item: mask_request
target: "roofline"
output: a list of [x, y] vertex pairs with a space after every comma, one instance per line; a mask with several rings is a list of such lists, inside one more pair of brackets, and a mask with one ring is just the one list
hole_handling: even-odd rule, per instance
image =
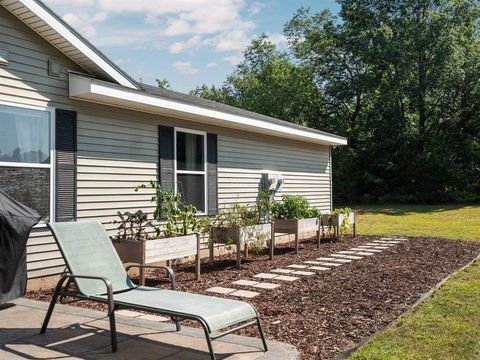
[[70, 97], [76, 99], [105, 104], [113, 106], [185, 119], [192, 121], [220, 126], [285, 138], [331, 146], [342, 145], [347, 145], [347, 139], [345, 138], [307, 128], [289, 126], [288, 122], [281, 124], [203, 107], [185, 103], [150, 94], [143, 91], [127, 88], [106, 82], [71, 73], [70, 78]]
[[139, 87], [135, 80], [134, 80], [109, 59], [103, 53], [68, 24], [46, 5], [42, 1], [34, 0], [16, 0], [20, 2], [54, 30], [66, 40], [69, 42], [94, 63], [103, 70], [116, 81], [123, 86], [134, 89], [138, 89]]

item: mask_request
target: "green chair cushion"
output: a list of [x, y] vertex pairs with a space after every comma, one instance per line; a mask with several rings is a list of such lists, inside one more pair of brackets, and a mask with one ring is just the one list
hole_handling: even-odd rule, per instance
[[[111, 240], [101, 224], [97, 222], [64, 222], [60, 223], [48, 223], [54, 235], [66, 262], [70, 272], [75, 275], [106, 277], [111, 281], [114, 292], [130, 289], [136, 287], [129, 278], [117, 253], [112, 244]], [[88, 296], [107, 293], [105, 285], [102, 281], [94, 280], [77, 279], [76, 282], [81, 292]]]
[[[132, 290], [114, 295], [114, 299], [115, 303], [128, 307], [128, 305], [138, 306], [196, 316], [202, 318], [206, 323], [211, 333], [221, 329], [252, 319], [256, 317], [256, 312], [252, 306], [245, 302], [208, 296], [183, 292], [147, 287], [139, 287]], [[107, 299], [107, 295], [95, 296], [103, 300]]]

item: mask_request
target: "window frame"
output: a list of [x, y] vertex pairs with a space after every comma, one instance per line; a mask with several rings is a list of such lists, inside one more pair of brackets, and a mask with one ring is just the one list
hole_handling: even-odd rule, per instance
[[[197, 215], [206, 215], [208, 212], [208, 195], [207, 172], [207, 132], [205, 131], [196, 130], [179, 127], [174, 127], [174, 189], [176, 194], [178, 191], [178, 183], [177, 176], [178, 174], [193, 175], [203, 175], [204, 179], [204, 211], [197, 211]], [[203, 171], [187, 170], [178, 170], [177, 165], [177, 132], [188, 133], [203, 136], [203, 145], [204, 156], [203, 167]]]
[[[50, 197], [49, 222], [55, 222], [55, 188], [56, 178], [55, 140], [55, 108], [47, 106], [40, 106], [4, 101], [0, 100], [0, 105], [9, 106], [14, 108], [27, 109], [39, 111], [48, 112], [50, 116], [50, 164], [42, 164], [0, 161], [0, 167], [37, 168], [50, 168]], [[45, 226], [46, 221], [42, 221], [34, 227], [41, 227]]]

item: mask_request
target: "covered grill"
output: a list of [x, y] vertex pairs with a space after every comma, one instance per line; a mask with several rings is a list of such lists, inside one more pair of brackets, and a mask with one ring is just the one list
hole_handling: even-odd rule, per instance
[[41, 216], [35, 211], [10, 197], [4, 191], [0, 190], [0, 305], [20, 297], [24, 295], [26, 291], [27, 278], [26, 257], [26, 244], [32, 227], [40, 221]]

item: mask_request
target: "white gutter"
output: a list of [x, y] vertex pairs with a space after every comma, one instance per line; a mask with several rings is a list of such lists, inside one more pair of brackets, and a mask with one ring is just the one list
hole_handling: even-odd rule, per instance
[[17, 0], [21, 3], [42, 20], [67, 41], [103, 70], [116, 81], [120, 84], [130, 88], [135, 89], [138, 87], [133, 83], [110, 64], [101, 56], [83, 41], [79, 37], [48, 11], [35, 0]]
[[77, 99], [145, 112], [175, 117], [197, 122], [215, 125], [269, 135], [326, 145], [347, 145], [347, 139], [303, 128], [299, 128], [224, 112], [218, 110], [210, 109], [152, 95], [147, 93], [124, 88], [86, 77], [70, 73], [70, 97]]

